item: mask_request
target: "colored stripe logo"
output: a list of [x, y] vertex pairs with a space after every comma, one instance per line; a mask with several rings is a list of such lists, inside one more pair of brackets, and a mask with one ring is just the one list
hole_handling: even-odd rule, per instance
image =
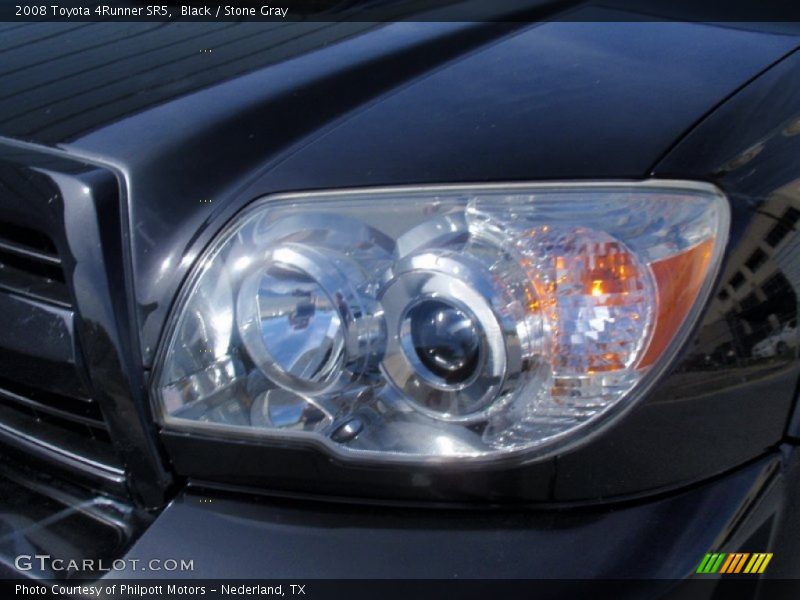
[[698, 567], [696, 573], [701, 574], [738, 574], [742, 573], [747, 574], [762, 574], [773, 557], [773, 553], [707, 553]]

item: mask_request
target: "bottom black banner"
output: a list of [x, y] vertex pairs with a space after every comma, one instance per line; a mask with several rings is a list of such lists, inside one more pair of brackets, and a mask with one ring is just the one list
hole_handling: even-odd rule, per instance
[[661, 598], [751, 599], [760, 598], [771, 600], [800, 598], [800, 580], [763, 580], [754, 578], [726, 579], [702, 578], [683, 581], [663, 580], [417, 580], [249, 580], [138, 580], [60, 581], [7, 580], [0, 582], [0, 597], [7, 598], [99, 598], [106, 600], [154, 598], [168, 600], [199, 598], [214, 600], [221, 598], [291, 598], [297, 600], [317, 600], [345, 598], [349, 600], [415, 600], [431, 598], [448, 600], [461, 599], [499, 599], [534, 598], [538, 600], [568, 598], [616, 599]]

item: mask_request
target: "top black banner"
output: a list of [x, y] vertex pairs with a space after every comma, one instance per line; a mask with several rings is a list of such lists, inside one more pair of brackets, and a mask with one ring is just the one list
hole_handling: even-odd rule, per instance
[[93, 22], [248, 21], [279, 22], [283, 21], [342, 22], [449, 21], [468, 22], [603, 21], [612, 22], [639, 21], [754, 22], [773, 23], [780, 28], [789, 27], [800, 29], [800, 2], [783, 0], [711, 2], [706, 0], [624, 0], [594, 1], [554, 0], [256, 0], [188, 1], [183, 3], [161, 0], [146, 1], [124, 0], [0, 0], [0, 21], [21, 23], [50, 21]]

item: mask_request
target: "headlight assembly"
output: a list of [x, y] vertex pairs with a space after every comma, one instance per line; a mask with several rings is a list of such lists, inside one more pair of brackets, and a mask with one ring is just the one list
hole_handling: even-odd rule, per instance
[[648, 182], [402, 188], [276, 196], [257, 201], [225, 228], [200, 258], [178, 300], [160, 351], [152, 389], [159, 417], [168, 428], [200, 430], [224, 436], [313, 440], [343, 457], [368, 460], [445, 461], [501, 458], [507, 455], [542, 456], [584, 439], [638, 398], [686, 338], [712, 283], [728, 235], [727, 200], [709, 184]]

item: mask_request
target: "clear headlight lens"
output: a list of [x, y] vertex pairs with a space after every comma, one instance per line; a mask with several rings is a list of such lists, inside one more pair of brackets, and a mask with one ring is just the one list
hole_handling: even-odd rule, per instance
[[297, 437], [318, 441], [341, 455], [371, 459], [495, 458], [524, 451], [537, 456], [584, 438], [638, 397], [687, 335], [718, 266], [728, 232], [728, 204], [711, 185], [649, 182], [636, 184], [515, 185], [372, 190], [273, 197], [255, 203], [222, 232], [199, 261], [181, 295], [162, 346], [154, 380], [154, 394], [162, 421], [171, 427], [202, 428], [230, 436]]

